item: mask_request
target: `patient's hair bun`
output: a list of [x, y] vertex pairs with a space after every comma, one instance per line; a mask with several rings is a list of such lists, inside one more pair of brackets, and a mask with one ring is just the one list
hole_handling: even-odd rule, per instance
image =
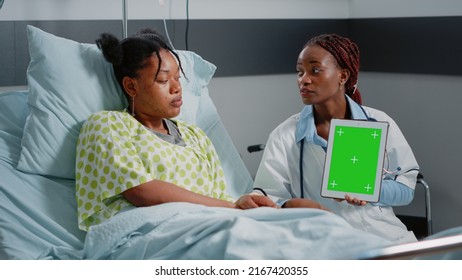
[[123, 58], [123, 52], [122, 48], [121, 43], [118, 38], [111, 34], [107, 33], [102, 33], [104, 34], [101, 34], [99, 39], [96, 40], [96, 43], [99, 49], [101, 49], [104, 56], [107, 61], [116, 66], [122, 64]]

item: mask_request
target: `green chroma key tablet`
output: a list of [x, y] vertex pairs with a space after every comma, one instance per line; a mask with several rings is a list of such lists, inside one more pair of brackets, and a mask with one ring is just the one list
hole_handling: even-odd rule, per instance
[[388, 129], [388, 122], [332, 119], [330, 127], [329, 136], [321, 193], [322, 197], [343, 198], [347, 194], [352, 197], [371, 202], [377, 202], [379, 199], [382, 177], [382, 173]]

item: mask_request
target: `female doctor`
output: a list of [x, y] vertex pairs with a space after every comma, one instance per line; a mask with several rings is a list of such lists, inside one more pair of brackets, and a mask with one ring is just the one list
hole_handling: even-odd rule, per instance
[[[269, 136], [255, 180], [255, 189], [260, 189], [283, 208], [303, 207], [316, 208], [327, 208], [346, 219], [352, 226], [378, 235], [389, 240], [401, 243], [416, 241], [415, 235], [406, 229], [405, 225], [395, 216], [392, 206], [407, 205], [412, 201], [419, 167], [411, 149], [396, 123], [385, 113], [375, 109], [361, 106], [361, 95], [357, 88], [359, 65], [359, 50], [357, 45], [349, 39], [333, 34], [316, 36], [308, 41], [299, 55], [296, 67], [301, 98], [305, 106], [301, 112], [289, 118], [278, 126]], [[382, 186], [379, 203], [371, 203], [347, 196], [342, 200], [320, 197], [321, 187], [330, 123], [332, 118], [389, 122], [389, 131], [387, 141]], [[317, 207], [316, 203], [323, 205]]]

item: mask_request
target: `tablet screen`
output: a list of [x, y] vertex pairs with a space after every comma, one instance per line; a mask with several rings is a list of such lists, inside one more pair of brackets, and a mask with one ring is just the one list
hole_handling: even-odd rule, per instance
[[325, 197], [339, 198], [343, 199], [347, 193], [352, 197], [371, 202], [377, 202], [379, 199], [386, 142], [388, 130], [388, 123], [384, 122], [370, 121], [332, 119], [330, 127], [329, 138], [323, 177], [321, 195]]

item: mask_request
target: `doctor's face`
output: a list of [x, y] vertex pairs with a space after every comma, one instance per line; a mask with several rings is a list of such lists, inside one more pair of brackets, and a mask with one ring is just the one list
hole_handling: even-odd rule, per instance
[[297, 81], [303, 103], [307, 105], [311, 104], [313, 105], [323, 103], [333, 98], [343, 97], [344, 93], [343, 83], [345, 82], [342, 78], [342, 71], [339, 67], [334, 57], [325, 49], [317, 45], [310, 45], [305, 47], [299, 55], [296, 68], [298, 77]]

